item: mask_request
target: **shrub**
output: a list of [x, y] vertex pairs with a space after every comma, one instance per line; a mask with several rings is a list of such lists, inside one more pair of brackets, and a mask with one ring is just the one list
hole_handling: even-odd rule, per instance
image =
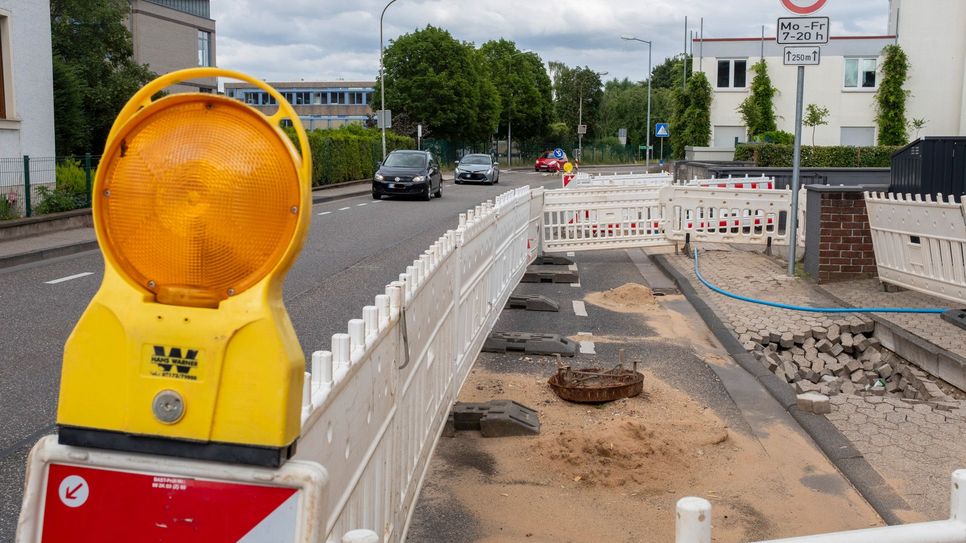
[[[839, 146], [803, 146], [801, 154], [801, 167], [854, 167], [858, 168], [877, 167], [890, 167], [892, 155], [900, 148], [895, 146], [855, 147]], [[735, 161], [753, 161], [757, 167], [793, 167], [793, 145], [768, 144], [742, 144], [735, 151]]]
[[[87, 179], [82, 163], [71, 157], [66, 159], [55, 167], [55, 176], [57, 189], [61, 189], [78, 194], [85, 194], [87, 190]], [[94, 171], [91, 174], [93, 179]]]
[[794, 145], [794, 134], [788, 132], [777, 130], [772, 131], [768, 131], [761, 134], [756, 138], [756, 141], [760, 141], [766, 143], [770, 143], [786, 145]]
[[0, 220], [7, 220], [19, 218], [19, 214], [16, 209], [15, 203], [9, 200], [5, 197], [0, 197]]
[[[335, 129], [323, 130], [319, 129], [306, 131], [313, 162], [312, 181], [313, 186], [321, 186], [340, 182], [370, 178], [375, 173], [376, 165], [381, 159], [381, 131], [356, 125], [352, 125]], [[410, 138], [387, 131], [387, 152], [397, 149], [410, 149], [415, 147], [414, 141]], [[286, 133], [295, 141], [294, 129], [288, 128]]]
[[68, 211], [75, 209], [86, 207], [86, 196], [83, 192], [77, 193], [69, 189], [59, 187], [52, 189], [46, 186], [37, 186], [36, 190], [41, 200], [39, 204], [33, 207], [32, 212], [38, 215]]

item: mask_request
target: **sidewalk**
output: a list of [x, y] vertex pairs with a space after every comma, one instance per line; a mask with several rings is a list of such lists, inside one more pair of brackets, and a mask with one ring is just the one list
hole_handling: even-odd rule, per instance
[[[854, 390], [831, 391], [832, 412], [826, 418], [846, 437], [877, 472], [918, 513], [931, 520], [948, 519], [950, 472], [966, 466], [966, 394], [902, 359], [885, 349], [877, 361], [909, 374], [911, 378], [936, 384], [943, 396], [930, 397], [891, 390], [878, 397], [866, 389], [868, 372], [860, 368], [857, 377]], [[793, 344], [835, 327], [844, 334], [855, 333], [886, 344], [895, 333], [903, 336], [935, 354], [954, 360], [966, 358], [966, 332], [933, 315], [893, 314], [855, 315], [803, 313], [746, 303], [714, 293], [696, 279], [693, 260], [682, 255], [668, 255], [661, 259], [679, 277], [684, 279], [750, 353], [760, 349], [788, 332]], [[800, 278], [786, 278], [782, 261], [725, 245], [701, 244], [700, 271], [709, 282], [728, 291], [759, 299], [817, 307], [869, 306], [888, 307], [947, 307], [951, 304], [916, 292], [885, 293], [876, 280], [850, 281], [820, 286]], [[797, 368], [802, 359], [796, 358], [793, 368]]]
[[[96, 249], [98, 248], [94, 228], [76, 228], [36, 235], [0, 242], [0, 269]], [[371, 188], [368, 180], [341, 184], [336, 187], [325, 187], [314, 190], [312, 196], [314, 204], [354, 197], [370, 193]]]

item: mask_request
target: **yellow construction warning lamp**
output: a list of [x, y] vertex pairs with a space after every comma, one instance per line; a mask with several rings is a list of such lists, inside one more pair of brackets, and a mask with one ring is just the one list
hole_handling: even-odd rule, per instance
[[[58, 409], [59, 441], [64, 444], [276, 466], [292, 455], [299, 432], [304, 358], [282, 300], [283, 279], [302, 248], [309, 223], [311, 158], [306, 136], [294, 108], [276, 91], [261, 81], [234, 71], [198, 67], [162, 76], [139, 91], [121, 111], [110, 133], [94, 185], [93, 214], [96, 232], [106, 263], [103, 283], [66, 342]], [[268, 92], [279, 104], [277, 113], [267, 116], [237, 100], [205, 93], [172, 94], [153, 101], [160, 90], [184, 81], [215, 77], [243, 80]], [[300, 149], [296, 148], [279, 125], [286, 118], [294, 128]]]

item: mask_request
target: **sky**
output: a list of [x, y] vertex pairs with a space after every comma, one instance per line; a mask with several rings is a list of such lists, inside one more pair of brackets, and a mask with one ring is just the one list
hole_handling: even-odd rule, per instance
[[[545, 62], [556, 61], [609, 73], [603, 79], [645, 80], [647, 71], [647, 45], [619, 39], [623, 35], [653, 41], [653, 65], [684, 50], [686, 15], [691, 31], [700, 31], [700, 20], [703, 16], [705, 38], [760, 36], [763, 24], [767, 36], [774, 36], [776, 18], [791, 15], [775, 0], [397, 0], [386, 12], [384, 34], [387, 46], [396, 37], [433, 24], [449, 31], [456, 39], [481, 44], [492, 39], [504, 38], [516, 42], [519, 49], [537, 52]], [[268, 81], [368, 81], [377, 78], [379, 63], [379, 15], [387, 0], [211, 0], [211, 11], [217, 25], [216, 57], [219, 67], [239, 70]], [[820, 14], [832, 18], [832, 35], [881, 35], [887, 32], [888, 0], [830, 0]]]

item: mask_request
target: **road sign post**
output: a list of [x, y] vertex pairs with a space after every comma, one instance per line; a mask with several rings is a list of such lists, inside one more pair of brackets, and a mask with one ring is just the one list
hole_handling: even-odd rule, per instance
[[655, 136], [659, 139], [661, 143], [660, 148], [660, 159], [659, 163], [663, 166], [664, 162], [663, 150], [664, 140], [670, 137], [670, 131], [668, 123], [657, 123], [655, 126]]
[[795, 276], [798, 236], [797, 237], [800, 182], [801, 150], [805, 65], [819, 65], [821, 57], [821, 45], [828, 44], [830, 36], [830, 21], [828, 17], [811, 16], [825, 6], [828, 0], [779, 0], [785, 8], [798, 16], [779, 18], [777, 24], [777, 44], [786, 46], [783, 57], [784, 65], [798, 65], [795, 125], [795, 138], [793, 156], [793, 170], [791, 202], [791, 212], [788, 220], [789, 250], [787, 275]]

